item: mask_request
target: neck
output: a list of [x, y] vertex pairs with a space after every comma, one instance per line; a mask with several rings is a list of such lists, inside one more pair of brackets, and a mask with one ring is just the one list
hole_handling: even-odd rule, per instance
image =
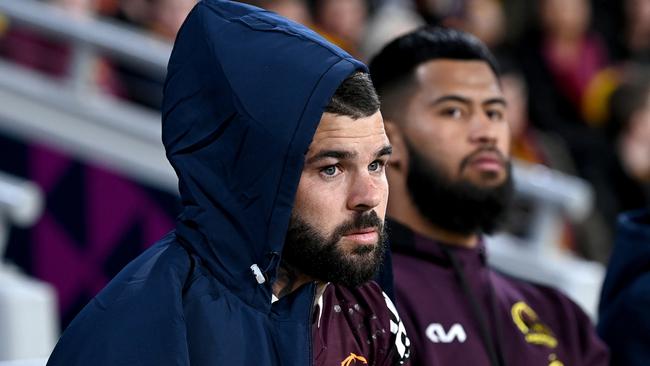
[[393, 219], [408, 227], [415, 232], [433, 240], [449, 245], [466, 248], [473, 248], [477, 246], [479, 241], [479, 234], [462, 234], [450, 231], [439, 227], [429, 222], [418, 213], [417, 216], [412, 219], [408, 219], [400, 215], [390, 216]]
[[472, 248], [478, 245], [479, 239], [479, 235], [475, 233], [471, 234], [463, 234], [447, 230], [432, 223], [420, 214], [407, 191], [405, 184], [399, 184], [401, 181], [396, 182], [400, 182], [396, 184], [389, 182], [391, 189], [391, 193], [388, 204], [387, 213], [390, 218], [399, 222], [414, 231], [428, 238], [458, 247]]
[[284, 261], [282, 261], [278, 270], [278, 275], [276, 280], [273, 284], [273, 294], [279, 299], [289, 294], [308, 282], [312, 281], [311, 278], [303, 274], [293, 267], [288, 264]]

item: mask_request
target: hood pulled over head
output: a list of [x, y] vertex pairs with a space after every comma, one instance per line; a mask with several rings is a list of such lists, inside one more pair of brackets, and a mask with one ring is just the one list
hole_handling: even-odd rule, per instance
[[[203, 0], [192, 10], [178, 34], [169, 64], [163, 103], [163, 141], [167, 156], [178, 176], [183, 209], [177, 223], [177, 234], [201, 259], [219, 281], [248, 302], [270, 301], [270, 284], [274, 279], [306, 153], [325, 107], [341, 82], [356, 70], [366, 70], [364, 65], [306, 28], [269, 12], [237, 2]], [[258, 266], [266, 279], [264, 287], [259, 285], [251, 270], [252, 264]]]

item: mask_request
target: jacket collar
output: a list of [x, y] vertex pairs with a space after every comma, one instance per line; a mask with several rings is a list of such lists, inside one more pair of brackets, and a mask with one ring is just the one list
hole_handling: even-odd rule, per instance
[[405, 225], [393, 219], [387, 219], [390, 249], [395, 253], [409, 256], [418, 257], [443, 267], [451, 267], [451, 263], [448, 256], [448, 252], [452, 253], [465, 267], [475, 267], [477, 268], [486, 267], [486, 252], [485, 243], [481, 235], [478, 245], [473, 248], [460, 247], [455, 245], [442, 242], [426, 237], [414, 231]]

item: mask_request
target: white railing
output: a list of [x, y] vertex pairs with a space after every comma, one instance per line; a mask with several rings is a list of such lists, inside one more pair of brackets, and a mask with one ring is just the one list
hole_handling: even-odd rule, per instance
[[0, 267], [1, 265], [9, 229], [9, 226], [13, 225], [24, 228], [33, 225], [40, 216], [43, 209], [44, 201], [43, 193], [38, 186], [31, 182], [0, 172]]
[[42, 357], [46, 357], [53, 347], [58, 335], [58, 317], [56, 313], [56, 295], [54, 290], [50, 285], [27, 277], [16, 268], [4, 263], [3, 257], [5, 245], [10, 226], [28, 227], [34, 224], [41, 215], [44, 197], [40, 189], [31, 182], [2, 173], [0, 173], [0, 325], [0, 361], [4, 360]]
[[99, 55], [106, 55], [137, 67], [146, 72], [162, 77], [166, 70], [166, 64], [171, 52], [171, 45], [138, 31], [100, 19], [75, 17], [54, 6], [32, 0], [0, 0], [0, 13], [9, 19], [9, 23], [29, 28], [48, 37], [57, 37], [74, 47], [75, 59], [67, 79], [59, 80], [20, 67], [8, 61], [0, 61], [0, 131], [23, 140], [39, 142], [67, 152], [79, 159], [111, 168], [138, 181], [174, 193], [178, 192], [176, 176], [166, 160], [160, 134], [160, 113], [103, 94], [95, 90], [89, 82], [90, 63]]
[[148, 33], [106, 20], [89, 17], [74, 16], [60, 8], [41, 1], [29, 0], [1, 0], [0, 5], [0, 13], [9, 18], [11, 24], [18, 24], [36, 30], [50, 37], [55, 37], [80, 47], [86, 47], [92, 50], [141, 68], [142, 71], [149, 72], [153, 74], [164, 75], [171, 50], [171, 44], [153, 37]]
[[502, 233], [488, 238], [487, 243], [490, 252], [489, 261], [490, 265], [510, 275], [559, 289], [564, 292], [585, 310], [595, 322], [596, 319], [598, 301], [606, 269], [602, 264], [583, 260], [560, 248], [561, 236], [567, 221], [580, 222], [590, 214], [594, 199], [593, 189], [584, 181], [578, 178], [555, 171], [539, 165], [517, 164], [513, 170], [517, 195], [533, 202], [530, 236], [522, 240], [506, 233]]
[[548, 243], [560, 243], [562, 234], [567, 220], [571, 222], [580, 222], [586, 219], [593, 209], [594, 195], [593, 189], [586, 181], [537, 164], [533, 165], [522, 163], [515, 163], [513, 169], [515, 188], [518, 196], [534, 202], [531, 223], [529, 230], [530, 234], [527, 240], [531, 249], [537, 251], [541, 254], [554, 255], [561, 249], [557, 246]]

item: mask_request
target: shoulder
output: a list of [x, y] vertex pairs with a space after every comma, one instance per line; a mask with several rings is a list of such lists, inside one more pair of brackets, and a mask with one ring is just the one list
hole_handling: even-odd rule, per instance
[[598, 335], [592, 321], [582, 308], [560, 291], [549, 286], [523, 281], [495, 273], [495, 282], [501, 282], [501, 286], [495, 284], [495, 291], [502, 304], [508, 306], [508, 322], [524, 335], [527, 342], [544, 345], [561, 350], [576, 361], [581, 360], [582, 364], [597, 365], [607, 365], [608, 350]]
[[520, 279], [497, 272], [493, 271], [492, 274], [495, 290], [502, 293], [512, 300], [520, 299], [551, 313], [571, 315], [576, 314], [586, 317], [581, 308], [565, 294], [557, 289], [550, 286]]
[[614, 296], [601, 298], [598, 328], [598, 333], [610, 348], [612, 359], [612, 364], [639, 365], [646, 365], [650, 359], [650, 314], [648, 310], [650, 306], [650, 273], [646, 273], [635, 278], [633, 282], [618, 290]]
[[619, 216], [617, 237], [615, 243], [608, 267], [603, 287], [602, 302], [601, 306], [622, 302], [619, 298], [626, 298], [625, 302], [638, 300], [646, 302], [650, 300], [650, 296], [647, 295], [650, 288], [650, 268], [647, 264], [650, 260], [650, 210], [639, 210], [625, 213]]
[[351, 288], [335, 285], [330, 285], [332, 294], [339, 303], [348, 305], [354, 310], [362, 309], [378, 317], [381, 322], [387, 324], [392, 320], [399, 320], [399, 316], [396, 308], [393, 303], [376, 282], [370, 281], [355, 288]]
[[374, 280], [355, 288], [350, 288], [339, 286], [331, 286], [337, 300], [341, 305], [341, 310], [350, 314], [357, 312], [361, 313], [365, 313], [367, 324], [377, 324], [368, 329], [370, 337], [375, 340], [384, 339], [386, 343], [381, 347], [386, 349], [390, 360], [387, 364], [404, 364], [410, 355], [410, 341], [396, 307], [387, 294], [383, 292], [379, 285]]
[[494, 290], [499, 298], [507, 304], [513, 322], [517, 325], [518, 319], [535, 318], [544, 323], [556, 332], [559, 337], [570, 338], [579, 334], [596, 334], [592, 321], [582, 308], [562, 292], [549, 286], [517, 279], [493, 271]]
[[104, 308], [108, 308], [117, 303], [147, 295], [151, 295], [151, 292], [163, 292], [179, 290], [192, 266], [190, 255], [177, 243], [174, 234], [169, 234], [149, 248], [123, 268], [96, 297], [95, 301]]
[[643, 322], [650, 325], [650, 315], [647, 314], [647, 310], [650, 305], [650, 268], [648, 264], [650, 260], [650, 209], [627, 212], [619, 216], [617, 236], [608, 267], [600, 303], [600, 328], [601, 332], [609, 328], [618, 326], [623, 323], [627, 324]]
[[161, 312], [158, 311], [153, 313], [147, 313], [145, 309], [181, 302], [183, 286], [193, 271], [193, 261], [190, 256], [176, 240], [174, 233], [166, 236], [149, 248], [123, 268], [109, 283], [88, 305], [81, 313], [94, 313], [99, 316], [110, 317], [124, 312], [131, 314], [138, 309], [144, 312], [136, 317], [130, 315], [122, 319], [134, 318], [133, 321], [140, 322]]
[[[184, 351], [182, 337], [185, 331], [182, 308], [182, 287], [187, 273], [191, 266], [189, 257], [182, 247], [176, 243], [173, 235], [169, 235], [148, 249], [124, 268], [79, 314], [64, 332], [51, 357], [48, 365], [95, 365], [126, 364], [157, 364], [152, 360], [162, 360], [166, 355], [177, 354], [181, 355]], [[152, 352], [141, 352], [144, 348]]]

